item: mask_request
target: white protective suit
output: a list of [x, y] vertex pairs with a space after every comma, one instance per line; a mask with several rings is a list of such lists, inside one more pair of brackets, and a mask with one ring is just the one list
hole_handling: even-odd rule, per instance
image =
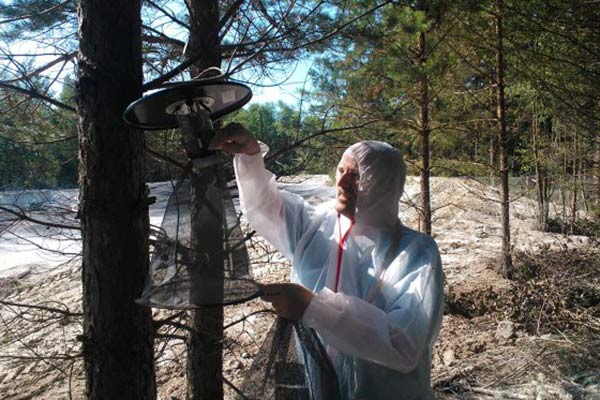
[[[393, 399], [410, 400], [434, 398], [430, 383], [431, 353], [441, 325], [443, 289], [443, 277], [439, 253], [433, 238], [403, 226], [398, 218], [398, 208], [406, 174], [401, 154], [384, 142], [366, 141], [355, 144], [348, 149], [358, 162], [360, 179], [355, 222], [342, 245], [343, 251], [339, 251], [339, 242], [352, 222], [332, 209], [318, 212], [296, 195], [277, 189], [274, 175], [265, 169], [261, 155], [236, 155], [235, 162], [241, 205], [252, 227], [292, 261], [292, 281], [313, 290], [316, 295], [304, 313], [303, 323], [315, 329], [326, 345], [339, 378], [343, 399]], [[334, 292], [336, 276], [339, 281], [338, 291]], [[338, 270], [338, 257], [341, 252], [341, 263]]]

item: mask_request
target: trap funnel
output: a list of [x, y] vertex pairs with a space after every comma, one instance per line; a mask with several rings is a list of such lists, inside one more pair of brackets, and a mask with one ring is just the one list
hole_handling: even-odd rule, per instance
[[216, 120], [244, 106], [252, 98], [252, 92], [248, 86], [234, 82], [187, 81], [180, 83], [173, 84], [144, 96], [129, 105], [123, 115], [124, 120], [129, 124], [135, 127], [147, 130], [156, 130], [176, 128], [180, 126], [177, 116], [198, 112], [200, 110], [206, 111], [211, 120]]

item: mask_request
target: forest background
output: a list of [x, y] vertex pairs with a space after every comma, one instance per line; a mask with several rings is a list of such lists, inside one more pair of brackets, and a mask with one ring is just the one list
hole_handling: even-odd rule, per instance
[[[297, 103], [254, 103], [222, 120], [241, 122], [271, 148], [267, 164], [278, 176], [305, 174], [331, 174], [342, 150], [356, 140], [375, 139], [389, 142], [403, 151], [411, 174], [419, 178], [420, 192], [414, 203], [418, 228], [429, 234], [435, 233], [435, 210], [431, 203], [430, 177], [469, 177], [496, 187], [503, 245], [497, 268], [507, 280], [523, 275], [513, 261], [509, 210], [518, 188], [526, 186], [535, 205], [536, 230], [597, 236], [600, 230], [600, 3], [593, 1], [360, 1], [144, 1], [126, 6], [106, 1], [15, 0], [0, 5], [0, 93], [0, 189], [5, 191], [82, 187], [82, 210], [84, 239], [94, 217], [84, 206], [94, 178], [116, 183], [101, 189], [106, 197], [127, 188], [124, 195], [139, 201], [146, 183], [177, 179], [188, 159], [174, 130], [141, 135], [122, 125], [120, 114], [127, 103], [164, 83], [216, 76], [212, 67], [219, 67], [219, 78], [239, 81], [254, 87], [283, 84], [299, 62], [311, 62], [305, 84], [297, 86]], [[137, 283], [145, 273], [147, 252], [138, 251], [131, 279]], [[31, 219], [30, 211], [3, 204], [1, 210], [18, 219]], [[131, 311], [144, 321], [122, 329], [136, 329], [153, 324], [147, 312]], [[137, 164], [130, 175], [114, 180], [120, 168], [132, 160]], [[139, 248], [147, 248], [148, 227], [141, 223]], [[151, 388], [152, 372], [131, 380]], [[122, 298], [135, 297], [124, 285], [116, 290]], [[103, 159], [102, 174], [92, 170], [96, 159]], [[147, 339], [152, 329], [146, 327], [136, 334]], [[101, 86], [115, 89], [99, 96]], [[118, 138], [110, 143], [99, 139], [108, 136]], [[26, 40], [30, 46], [14, 46]], [[551, 212], [551, 203], [559, 206]]]

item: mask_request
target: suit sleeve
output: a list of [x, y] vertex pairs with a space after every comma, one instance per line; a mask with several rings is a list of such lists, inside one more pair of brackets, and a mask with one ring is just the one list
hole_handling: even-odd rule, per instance
[[[266, 169], [261, 154], [254, 155], [236, 154], [234, 160], [234, 165], [239, 192], [241, 208], [252, 227], [262, 236], [289, 259], [293, 259], [296, 245], [310, 221], [309, 215], [310, 211], [309, 207], [300, 196], [278, 189], [276, 183], [274, 174]], [[266, 146], [262, 143], [260, 148], [266, 152]]]

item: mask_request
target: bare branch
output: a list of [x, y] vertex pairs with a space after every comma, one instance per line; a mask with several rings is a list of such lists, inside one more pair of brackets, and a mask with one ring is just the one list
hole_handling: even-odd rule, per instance
[[17, 86], [11, 85], [0, 81], [0, 87], [15, 91], [32, 97], [37, 98], [56, 106], [69, 111], [76, 113], [77, 111], [75, 108], [54, 99], [45, 95], [41, 94], [34, 90], [30, 90], [21, 88]]
[[176, 47], [182, 49], [185, 45], [185, 43], [177, 39], [170, 37], [163, 33], [147, 25], [143, 25], [143, 28], [159, 36], [143, 35], [143, 39], [150, 43], [155, 43], [168, 44]]
[[177, 24], [183, 27], [187, 30], [189, 31], [191, 29], [190, 26], [177, 18], [171, 13], [163, 8], [161, 6], [150, 0], [146, 0], [149, 4], [161, 12], [166, 16], [172, 21]]
[[[348, 21], [331, 31], [316, 39], [305, 42], [298, 45], [283, 49], [276, 50], [282, 52], [286, 52], [295, 51], [322, 42], [339, 33], [347, 27], [358, 20], [374, 12], [388, 4], [392, 3], [392, 0], [387, 0], [356, 17]], [[181, 63], [165, 74], [143, 85], [143, 90], [146, 91], [155, 88], [184, 71], [203, 57], [204, 53], [200, 53], [194, 55]], [[246, 46], [255, 45], [261, 45], [259, 52], [264, 49], [270, 44], [280, 37], [276, 36], [275, 39], [266, 42], [261, 40], [229, 46], [221, 46], [222, 51], [232, 50]], [[237, 66], [232, 70], [238, 70], [241, 66]], [[251, 55], [252, 59], [257, 56]]]
[[82, 316], [82, 313], [76, 313], [70, 312], [67, 306], [66, 310], [52, 307], [48, 307], [37, 305], [18, 303], [11, 302], [3, 300], [0, 300], [0, 304], [5, 305], [23, 308], [35, 309], [52, 312], [61, 314], [65, 316]]
[[56, 65], [62, 62], [66, 62], [73, 58], [77, 55], [77, 50], [69, 53], [64, 54], [60, 57], [33, 71], [27, 74], [20, 77], [8, 80], [2, 81], [5, 83], [12, 83], [27, 80]]
[[73, 230], [81, 230], [81, 227], [77, 226], [54, 223], [49, 222], [36, 219], [31, 217], [26, 214], [24, 210], [17, 206], [11, 206], [16, 208], [20, 211], [15, 211], [9, 208], [0, 205], [0, 210], [6, 212], [15, 216], [22, 220], [23, 220], [44, 226], [54, 228]]
[[146, 146], [145, 150], [154, 158], [160, 161], [163, 161], [173, 165], [180, 169], [185, 171], [190, 169], [190, 165], [185, 165], [174, 159], [153, 150]]
[[301, 145], [307, 141], [316, 137], [330, 133], [337, 132], [341, 132], [349, 130], [359, 129], [372, 124], [378, 122], [378, 120], [370, 120], [358, 125], [339, 128], [328, 129], [324, 129], [314, 133], [296, 141], [288, 146], [283, 148], [272, 154], [267, 156], [265, 159], [268, 160], [288, 151], [292, 149]]

